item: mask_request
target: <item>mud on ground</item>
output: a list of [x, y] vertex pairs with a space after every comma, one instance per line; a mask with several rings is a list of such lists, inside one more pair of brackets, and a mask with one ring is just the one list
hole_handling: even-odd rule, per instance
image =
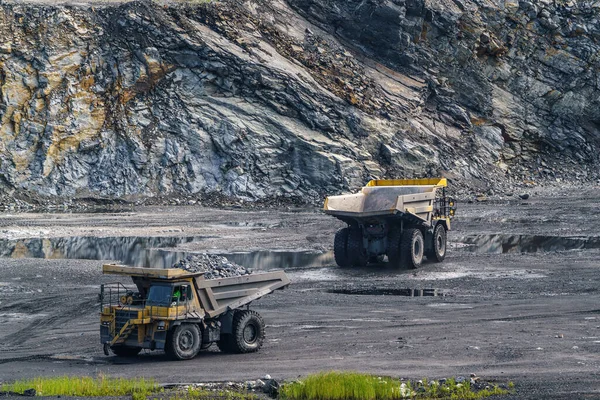
[[[252, 211], [207, 209], [195, 207], [150, 207], [108, 213], [4, 214], [0, 216], [0, 369], [0, 381], [44, 375], [78, 374], [155, 377], [159, 382], [240, 381], [270, 375], [278, 379], [291, 379], [313, 372], [331, 369], [349, 369], [409, 378], [458, 376], [472, 373], [501, 382], [513, 381], [518, 389], [514, 398], [600, 398], [600, 277], [599, 264], [600, 248], [596, 211], [600, 205], [600, 192], [590, 192], [576, 199], [534, 197], [526, 201], [462, 204], [449, 237], [452, 245], [447, 258], [442, 264], [425, 264], [420, 270], [396, 271], [384, 266], [342, 270], [335, 266], [330, 252], [334, 233], [342, 224], [314, 209]], [[227, 355], [210, 348], [189, 362], [170, 362], [159, 352], [147, 352], [136, 358], [104, 357], [99, 340], [97, 295], [100, 283], [115, 281], [115, 277], [101, 275], [101, 259], [123, 259], [131, 263], [167, 265], [190, 252], [228, 254], [234, 262], [257, 269], [285, 268], [294, 284], [254, 303], [252, 307], [263, 315], [268, 325], [265, 345], [258, 354]]]

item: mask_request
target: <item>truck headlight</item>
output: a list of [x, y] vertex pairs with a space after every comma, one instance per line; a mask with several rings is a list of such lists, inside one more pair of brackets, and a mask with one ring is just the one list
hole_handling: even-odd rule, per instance
[[165, 330], [165, 322], [163, 321], [159, 321], [157, 324], [157, 330]]

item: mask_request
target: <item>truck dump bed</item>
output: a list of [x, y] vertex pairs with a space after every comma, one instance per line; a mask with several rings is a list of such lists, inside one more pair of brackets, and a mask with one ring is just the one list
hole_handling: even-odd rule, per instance
[[278, 289], [282, 289], [291, 283], [284, 271], [277, 271], [209, 280], [205, 279], [202, 272], [195, 273], [175, 268], [165, 269], [132, 267], [114, 264], [105, 264], [103, 268], [103, 273], [131, 276], [138, 287], [143, 286], [153, 280], [174, 281], [194, 278], [197, 294], [201, 307], [206, 311], [206, 317], [214, 317], [225, 312], [229, 309], [236, 309]]
[[206, 280], [202, 277], [195, 277], [200, 301], [208, 316], [213, 317], [218, 315], [230, 309], [236, 309], [278, 289], [282, 289], [291, 283], [284, 271], [276, 271], [272, 272], [253, 274], [236, 277]]
[[372, 180], [356, 194], [341, 195], [327, 197], [324, 207], [324, 212], [343, 220], [355, 218], [395, 215], [412, 219], [416, 218], [423, 221], [431, 221], [431, 214], [434, 210], [434, 203], [436, 196], [436, 190], [447, 185], [446, 178], [432, 179], [381, 180]]

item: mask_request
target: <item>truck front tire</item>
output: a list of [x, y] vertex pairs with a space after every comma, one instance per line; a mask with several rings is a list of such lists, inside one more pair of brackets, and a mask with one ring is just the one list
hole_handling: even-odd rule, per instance
[[362, 232], [359, 228], [349, 229], [347, 247], [348, 260], [350, 264], [355, 267], [363, 267], [367, 266], [368, 258], [365, 250], [363, 246], [363, 239]]
[[426, 256], [429, 261], [438, 262], [442, 262], [445, 258], [447, 246], [447, 235], [446, 230], [443, 224], [439, 223], [435, 228], [430, 242], [431, 248], [427, 251]]
[[250, 310], [246, 310], [242, 311], [238, 311], [234, 314], [233, 327], [233, 332], [231, 338], [232, 351], [238, 353], [248, 353], [258, 351], [262, 346], [265, 334], [265, 324], [262, 318], [257, 312]]
[[172, 358], [179, 360], [191, 359], [197, 355], [200, 349], [202, 342], [200, 328], [195, 324], [182, 324], [175, 327], [168, 336], [165, 351]]
[[336, 263], [339, 267], [345, 268], [350, 266], [348, 255], [347, 247], [348, 241], [348, 235], [349, 229], [346, 227], [338, 230], [335, 235], [334, 244], [334, 256]]
[[422, 232], [418, 229], [404, 229], [401, 242], [401, 253], [402, 263], [406, 268], [415, 269], [421, 265], [424, 253], [424, 240]]
[[387, 251], [388, 261], [391, 267], [398, 269], [402, 267], [401, 250], [401, 244], [402, 236], [399, 228], [391, 230], [388, 237], [388, 247]]

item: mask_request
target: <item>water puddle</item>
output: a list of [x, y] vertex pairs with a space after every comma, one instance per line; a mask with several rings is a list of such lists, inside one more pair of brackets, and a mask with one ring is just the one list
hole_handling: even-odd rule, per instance
[[327, 291], [330, 293], [339, 294], [362, 295], [394, 296], [419, 297], [442, 297], [446, 295], [437, 289], [426, 289], [404, 288], [400, 289], [394, 288], [344, 288], [342, 289], [334, 289]]
[[[0, 239], [0, 257], [16, 258], [77, 259], [113, 261], [132, 266], [141, 267], [168, 268], [192, 253], [176, 250], [177, 246], [186, 243], [202, 241], [205, 237], [198, 236], [180, 237], [90, 237], [73, 237], [45, 239], [41, 238], [21, 239], [16, 240]], [[240, 253], [223, 253], [219, 254], [240, 265], [255, 270], [318, 268], [334, 263], [332, 252], [290, 251], [256, 251]]]
[[226, 221], [222, 222], [216, 223], [210, 225], [211, 227], [226, 228], [245, 228], [254, 229], [269, 228], [269, 229], [278, 227], [281, 225], [278, 223], [272, 223], [249, 221]]
[[[113, 214], [134, 213], [135, 209], [132, 207], [121, 207], [117, 206], [113, 207], [105, 206], [74, 207], [67, 207], [49, 206], [42, 208], [26, 208], [6, 207], [3, 208], [5, 212], [12, 212], [21, 216], [24, 214], [95, 214], [106, 214], [108, 215]], [[12, 216], [6, 214], [3, 216]], [[0, 210], [2, 210], [1, 206]]]
[[471, 304], [457, 303], [432, 303], [427, 305], [430, 307], [446, 308], [459, 309], [474, 309], [474, 306], [470, 305]]
[[458, 241], [465, 245], [464, 249], [468, 251], [480, 253], [528, 253], [591, 249], [596, 249], [600, 248], [600, 237], [580, 237], [529, 235], [519, 235], [493, 234], [491, 235], [472, 235], [463, 237]]
[[203, 237], [131, 237], [74, 237], [45, 239], [39, 238], [12, 240], [0, 240], [0, 257], [19, 258], [68, 259], [108, 260], [139, 267], [167, 268], [186, 256], [188, 253], [160, 249], [165, 248], [173, 249], [180, 244], [203, 240]]
[[307, 251], [256, 251], [245, 253], [235, 253], [221, 254], [230, 260], [247, 268], [258, 270], [284, 269], [317, 268], [325, 266], [330, 266], [334, 261], [332, 252], [323, 252], [323, 253]]

